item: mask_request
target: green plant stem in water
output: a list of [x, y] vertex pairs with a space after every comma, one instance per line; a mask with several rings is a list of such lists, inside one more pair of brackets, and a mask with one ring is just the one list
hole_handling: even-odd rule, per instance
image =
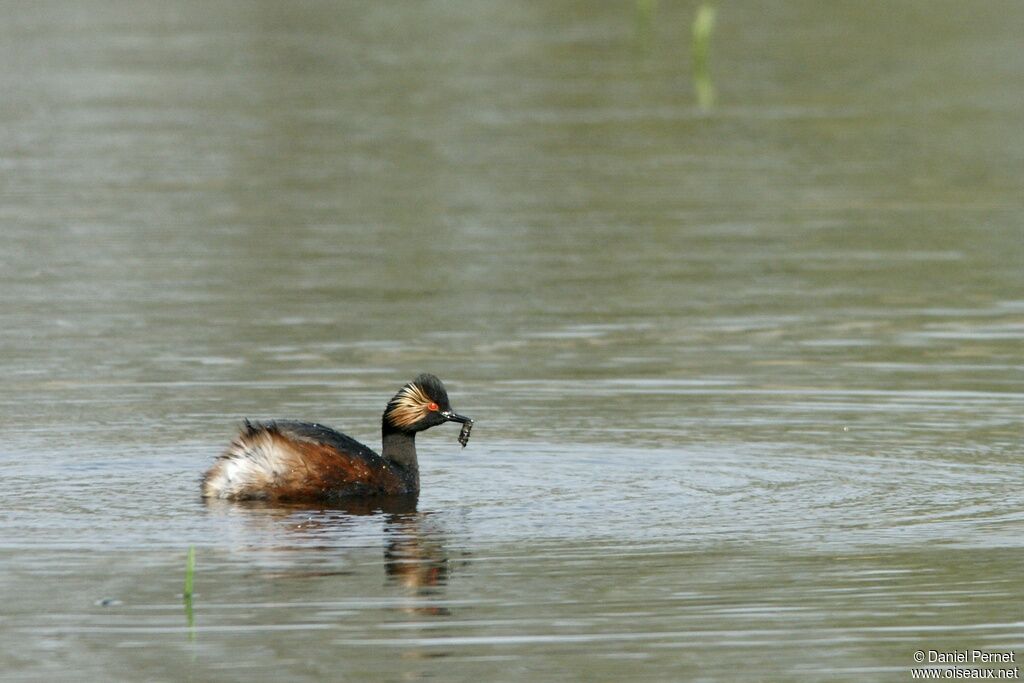
[[183, 597], [190, 599], [193, 593], [193, 581], [195, 566], [195, 551], [194, 546], [190, 546], [187, 556]]
[[715, 23], [716, 9], [712, 4], [704, 3], [699, 6], [692, 25], [692, 42], [691, 47], [694, 82], [697, 101], [701, 109], [708, 110], [714, 105], [715, 97], [715, 92], [710, 73], [710, 42]]
[[194, 546], [190, 546], [187, 554], [183, 596], [183, 602], [188, 630], [188, 640], [194, 642], [195, 638], [193, 604], [192, 605], [195, 563], [195, 550]]

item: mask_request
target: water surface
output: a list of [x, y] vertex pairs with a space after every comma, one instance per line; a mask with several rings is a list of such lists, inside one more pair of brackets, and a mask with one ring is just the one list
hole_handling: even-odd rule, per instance
[[[1017, 3], [912, 2], [841, 7], [798, 1], [719, 5], [710, 61], [717, 102], [698, 107], [689, 65], [690, 3], [290, 3], [18, 3], [0, 12], [0, 434], [0, 592], [0, 668], [9, 680], [891, 680], [909, 680], [915, 649], [1024, 650], [1021, 591], [1024, 262], [1021, 9]], [[469, 448], [460, 451], [453, 426], [420, 437], [423, 490], [417, 505], [379, 509], [203, 504], [197, 480], [242, 418], [293, 417], [330, 423], [377, 448], [383, 403], [404, 382], [425, 369], [446, 379], [456, 408], [478, 420]], [[187, 608], [181, 598], [187, 548], [196, 546], [195, 597]]]

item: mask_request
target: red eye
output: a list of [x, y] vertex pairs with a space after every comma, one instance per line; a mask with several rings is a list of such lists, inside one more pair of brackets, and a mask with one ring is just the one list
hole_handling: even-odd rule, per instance
[[439, 407], [435, 402], [430, 402], [427, 406], [427, 408], [431, 411], [437, 411]]

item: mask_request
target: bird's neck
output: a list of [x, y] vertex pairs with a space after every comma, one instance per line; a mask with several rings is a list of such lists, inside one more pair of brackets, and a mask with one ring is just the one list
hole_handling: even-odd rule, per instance
[[415, 433], [396, 431], [385, 425], [382, 430], [382, 457], [386, 460], [397, 465], [403, 469], [414, 484], [417, 489], [419, 485], [418, 465], [415, 442]]

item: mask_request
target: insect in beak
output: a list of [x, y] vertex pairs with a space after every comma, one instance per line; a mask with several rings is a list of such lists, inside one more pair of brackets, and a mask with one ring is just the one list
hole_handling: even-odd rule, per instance
[[470, 421], [464, 423], [458, 437], [459, 444], [460, 443], [464, 449], [468, 443], [473, 423], [471, 419]]
[[468, 442], [474, 421], [470, 418], [458, 414], [451, 411], [444, 411], [440, 413], [442, 417], [449, 421], [458, 422], [463, 425], [458, 438], [459, 443], [465, 448]]

